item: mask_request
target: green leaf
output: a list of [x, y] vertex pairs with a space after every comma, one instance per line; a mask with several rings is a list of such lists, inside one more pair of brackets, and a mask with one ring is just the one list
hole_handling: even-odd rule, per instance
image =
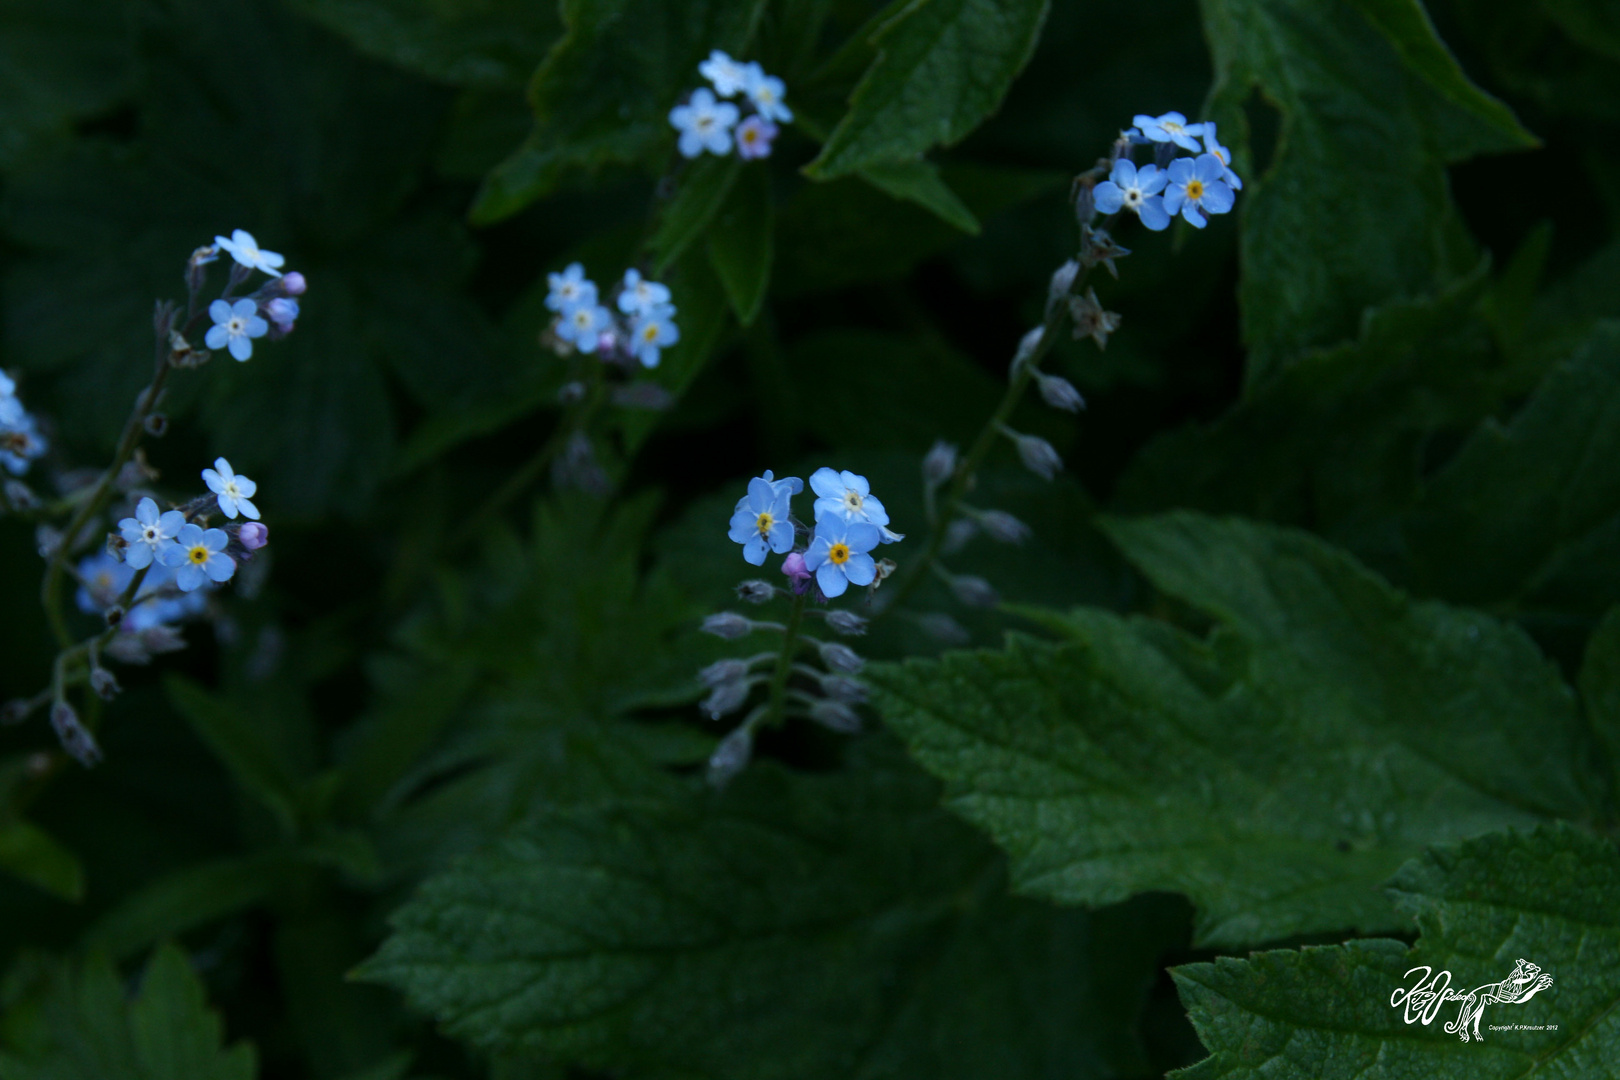
[[178, 711], [189, 721], [199, 737], [222, 762], [238, 785], [270, 811], [286, 836], [294, 835], [298, 827], [299, 777], [295, 764], [282, 754], [250, 716], [225, 699], [211, 695], [195, 684], [178, 676], [170, 676], [166, 681], [168, 692]]
[[456, 1035], [485, 1048], [547, 1052], [594, 1069], [760, 1080], [838, 1076], [1038, 1077], [1146, 1070], [1127, 1036], [1167, 928], [1148, 908], [1101, 920], [1006, 896], [1001, 862], [992, 849], [935, 807], [937, 787], [886, 747], [892, 765], [868, 753], [847, 773], [809, 777], [758, 764], [722, 795], [648, 774], [603, 805], [541, 814], [495, 847], [430, 880], [393, 918], [395, 932], [359, 975], [398, 987]]
[[718, 157], [705, 155], [695, 161], [681, 178], [674, 196], [661, 211], [658, 228], [649, 244], [656, 257], [654, 276], [662, 276], [705, 231], [725, 204], [743, 166], [741, 159], [734, 156]]
[[1047, 13], [1047, 0], [913, 0], [879, 28], [871, 39], [878, 54], [850, 99], [850, 107], [805, 173], [816, 179], [832, 179], [870, 166], [913, 159], [936, 145], [951, 145], [961, 140], [995, 110], [1033, 52]]
[[[1251, 181], [1242, 194], [1243, 336], [1251, 351], [1248, 375], [1251, 386], [1304, 347], [1329, 344], [1352, 335], [1364, 308], [1403, 296], [1422, 295], [1473, 267], [1477, 260], [1452, 208], [1444, 166], [1470, 155], [1535, 145], [1504, 108], [1464, 81], [1413, 0], [1366, 0], [1360, 12], [1345, 0], [1205, 0], [1204, 21], [1217, 72], [1208, 110], [1238, 153], [1239, 172]], [[1255, 91], [1282, 115], [1273, 161], [1256, 162], [1248, 150], [1249, 122], [1243, 110]]]
[[521, 87], [562, 29], [556, 5], [520, 0], [292, 0], [295, 9], [351, 41], [361, 51], [427, 77], [455, 85], [473, 87]]
[[121, 899], [119, 904], [92, 923], [80, 940], [85, 951], [103, 951], [115, 959], [125, 959], [163, 939], [177, 937], [196, 928], [261, 902], [283, 880], [291, 861], [285, 852], [268, 852], [193, 865], [163, 876]]
[[941, 220], [970, 235], [977, 235], [982, 231], [979, 222], [964, 202], [943, 180], [936, 165], [923, 159], [910, 161], [874, 163], [861, 169], [859, 175], [874, 186], [895, 198], [913, 202], [937, 215]]
[[536, 121], [529, 139], [487, 177], [470, 212], [474, 223], [487, 224], [508, 216], [549, 192], [572, 170], [592, 171], [610, 164], [660, 164], [674, 138], [666, 114], [698, 80], [696, 67], [715, 47], [743, 56], [764, 8], [764, 0], [698, 0], [674, 6], [662, 0], [562, 0], [561, 10], [566, 32], [537, 69], [529, 90]]
[[708, 253], [711, 264], [725, 289], [733, 310], [742, 326], [750, 325], [759, 314], [769, 287], [773, 254], [774, 224], [769, 171], [761, 167], [745, 169], [708, 235]]
[[137, 67], [130, 6], [117, 0], [94, 0], [62, 5], [33, 3], [28, 0], [8, 0], [0, 5], [0, 169], [10, 170], [70, 135], [74, 123], [112, 110], [133, 95]]
[[1547, 606], [1597, 615], [1620, 598], [1620, 580], [1612, 561], [1613, 541], [1620, 529], [1620, 321], [1600, 324], [1581, 351], [1552, 369], [1520, 412], [1506, 426], [1488, 419], [1432, 479], [1404, 525], [1403, 537], [1412, 554], [1415, 580], [1425, 592], [1464, 602], [1506, 601], [1533, 610]]
[[0, 824], [0, 868], [13, 875], [64, 900], [76, 902], [82, 899], [84, 891], [84, 869], [78, 857], [42, 829], [28, 821], [13, 819]]
[[1620, 803], [1620, 606], [1611, 609], [1590, 637], [1579, 677], [1579, 685], [1588, 720], [1604, 755], [1602, 766], [1609, 782], [1611, 799]]
[[1156, 621], [1080, 609], [1065, 617], [1032, 613], [1073, 640], [1050, 644], [1014, 637], [1004, 651], [948, 654], [938, 660], [879, 666], [871, 675], [879, 708], [926, 768], [948, 782], [948, 805], [985, 829], [1009, 852], [1017, 889], [1067, 903], [1100, 904], [1148, 890], [1182, 891], [1198, 907], [1198, 940], [1229, 947], [1303, 933], [1399, 927], [1376, 886], [1426, 843], [1554, 817], [1590, 815], [1597, 781], [1585, 772], [1590, 746], [1567, 689], [1521, 630], [1466, 610], [1410, 601], [1344, 554], [1303, 533], [1182, 513], [1142, 520], [1105, 522], [1105, 529], [1158, 588], [1216, 621], [1206, 639]]
[[163, 945], [153, 954], [134, 999], [127, 998], [118, 972], [103, 954], [36, 969], [24, 996], [27, 1008], [13, 1004], [0, 1055], [0, 1076], [8, 1080], [250, 1080], [258, 1074], [254, 1047], [244, 1041], [223, 1048], [223, 1024], [207, 1006], [204, 988], [193, 973], [186, 955], [171, 945]]
[[[1410, 950], [1397, 940], [1369, 940], [1183, 966], [1172, 971], [1191, 1018], [1212, 1056], [1175, 1076], [1180, 1080], [1264, 1078], [1268, 1080], [1392, 1080], [1419, 1076], [1445, 1080], [1506, 1080], [1531, 1076], [1596, 1077], [1610, 1075], [1620, 1052], [1620, 990], [1612, 975], [1620, 966], [1620, 856], [1613, 843], [1561, 826], [1528, 833], [1499, 833], [1429, 851], [1400, 869], [1391, 892], [1402, 911], [1415, 919], [1422, 935]], [[1454, 1027], [1462, 1005], [1447, 1001], [1425, 1020], [1422, 1011], [1392, 1006], [1393, 995], [1441, 972], [1450, 973], [1435, 989], [1497, 994], [1496, 985], [1513, 978], [1505, 992], [1519, 1001], [1485, 1001], [1463, 1042]]]

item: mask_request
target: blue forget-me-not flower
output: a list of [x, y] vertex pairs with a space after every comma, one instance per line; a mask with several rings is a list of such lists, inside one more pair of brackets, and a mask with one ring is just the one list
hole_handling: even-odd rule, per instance
[[730, 522], [729, 538], [744, 545], [744, 560], [755, 566], [763, 565], [768, 550], [779, 554], [792, 550], [796, 533], [791, 520], [790, 499], [795, 490], [802, 490], [802, 481], [792, 477], [776, 482], [769, 472], [750, 480], [746, 497], [739, 502]]
[[236, 262], [251, 269], [257, 269], [273, 277], [281, 276], [280, 268], [285, 262], [284, 256], [278, 253], [261, 249], [252, 234], [237, 228], [230, 238], [215, 236], [215, 244], [231, 255]]
[[882, 503], [870, 494], [870, 485], [866, 478], [847, 470], [839, 471], [823, 466], [810, 476], [810, 486], [818, 498], [814, 505], [815, 520], [819, 523], [826, 516], [835, 515], [853, 522], [866, 522], [879, 526], [888, 525], [889, 518]]
[[786, 123], [793, 121], [793, 114], [782, 100], [785, 93], [784, 83], [781, 79], [767, 74], [757, 62], [746, 64], [743, 88], [757, 112], [765, 120]]
[[224, 552], [229, 539], [224, 530], [216, 528], [204, 530], [197, 524], [188, 523], [179, 530], [174, 546], [165, 550], [161, 556], [162, 563], [175, 569], [175, 584], [183, 592], [192, 592], [207, 581], [222, 582], [232, 578], [237, 564]]
[[125, 518], [119, 522], [122, 537], [128, 546], [124, 558], [125, 564], [135, 570], [149, 567], [162, 552], [174, 544], [174, 539], [186, 522], [183, 514], [178, 509], [160, 513], [157, 503], [150, 496], [140, 500], [133, 517]]
[[1135, 115], [1133, 122], [1148, 141], [1158, 143], [1172, 142], [1182, 149], [1197, 153], [1202, 149], [1196, 138], [1203, 133], [1203, 124], [1189, 124], [1183, 114], [1172, 111], [1155, 118], [1144, 114]]
[[716, 49], [711, 52], [710, 57], [699, 65], [699, 73], [713, 85], [715, 93], [724, 98], [732, 98], [744, 89], [747, 76], [745, 65], [733, 59], [724, 51]]
[[688, 103], [674, 107], [669, 114], [669, 121], [680, 133], [678, 149], [683, 158], [696, 158], [705, 151], [723, 156], [731, 152], [732, 146], [731, 130], [737, 123], [740, 115], [738, 107], [730, 103], [717, 101], [713, 92], [706, 88], [700, 88], [693, 92]]
[[612, 328], [612, 317], [606, 308], [594, 303], [594, 295], [591, 303], [580, 303], [564, 310], [556, 328], [557, 337], [572, 344], [582, 353], [594, 353], [599, 347], [602, 333]]
[[575, 262], [566, 267], [562, 273], [548, 273], [549, 292], [544, 305], [552, 311], [563, 312], [578, 305], [594, 305], [597, 301], [597, 288], [595, 283], [585, 277], [582, 264]]
[[631, 330], [630, 348], [645, 368], [655, 368], [660, 362], [662, 348], [679, 341], [679, 331], [673, 320], [675, 309], [672, 305], [665, 304], [644, 312], [635, 318]]
[[883, 536], [878, 526], [865, 521], [852, 521], [837, 514], [827, 514], [817, 522], [815, 534], [805, 554], [805, 565], [815, 576], [817, 584], [824, 595], [830, 598], [842, 595], [850, 584], [861, 586], [870, 585], [876, 577], [876, 565], [869, 552], [881, 542]]
[[1195, 227], [1202, 228], [1208, 223], [1202, 213], [1219, 214], [1229, 211], [1233, 206], [1235, 197], [1231, 188], [1222, 178], [1225, 167], [1216, 155], [1207, 152], [1194, 159], [1181, 158], [1171, 163], [1168, 170], [1169, 182], [1164, 195], [1165, 209], [1172, 214], [1180, 212], [1183, 218]]
[[239, 514], [253, 520], [260, 519], [260, 513], [250, 499], [256, 492], [256, 483], [245, 476], [234, 473], [226, 458], [216, 458], [213, 469], [202, 470], [201, 477], [216, 496], [220, 510], [227, 518], [235, 519]]
[[1222, 180], [1235, 190], [1241, 190], [1243, 185], [1241, 180], [1231, 168], [1232, 155], [1230, 151], [1218, 142], [1216, 133], [1217, 125], [1213, 122], [1205, 122], [1203, 133], [1203, 142], [1205, 151], [1216, 156], [1221, 162], [1223, 166]]
[[252, 339], [264, 336], [269, 330], [269, 323], [258, 314], [257, 305], [252, 299], [244, 298], [231, 302], [218, 298], [210, 304], [209, 313], [215, 324], [205, 334], [205, 344], [214, 351], [225, 347], [236, 361], [245, 361], [251, 357], [253, 349]]
[[[667, 286], [642, 277], [638, 270], [631, 268], [625, 271], [617, 303], [620, 311], [628, 315], [639, 315], [670, 304], [671, 294]], [[670, 314], [675, 312], [671, 307]]]
[[1113, 214], [1125, 209], [1137, 214], [1148, 229], [1156, 231], [1164, 230], [1169, 225], [1171, 214], [1166, 210], [1160, 193], [1168, 183], [1168, 175], [1150, 163], [1139, 168], [1127, 158], [1122, 158], [1115, 163], [1109, 179], [1097, 185], [1094, 191], [1095, 208], [1105, 214]]

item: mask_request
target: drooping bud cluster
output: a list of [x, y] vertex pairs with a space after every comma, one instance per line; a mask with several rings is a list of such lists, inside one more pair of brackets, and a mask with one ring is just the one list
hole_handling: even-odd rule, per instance
[[712, 86], [695, 89], [670, 112], [669, 121], [679, 134], [677, 147], [682, 156], [692, 160], [705, 152], [724, 157], [735, 149], [740, 159], [755, 160], [768, 157], [779, 131], [777, 123], [790, 123], [794, 116], [783, 100], [786, 91], [781, 79], [767, 74], [757, 62], [740, 63], [721, 50], [714, 50], [708, 59], [699, 65], [699, 72]]

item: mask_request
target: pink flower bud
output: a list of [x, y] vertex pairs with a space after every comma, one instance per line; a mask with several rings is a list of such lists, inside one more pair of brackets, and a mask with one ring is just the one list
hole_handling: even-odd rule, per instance
[[785, 559], [782, 566], [782, 572], [790, 578], [791, 586], [795, 595], [801, 595], [807, 590], [813, 574], [807, 569], [803, 554], [799, 552], [791, 552]]
[[299, 272], [293, 271], [284, 274], [280, 279], [283, 290], [290, 296], [298, 296], [304, 294], [307, 288], [307, 282], [304, 276]]
[[238, 538], [243, 547], [249, 551], [255, 551], [264, 547], [268, 541], [268, 528], [262, 522], [247, 522], [239, 529]]

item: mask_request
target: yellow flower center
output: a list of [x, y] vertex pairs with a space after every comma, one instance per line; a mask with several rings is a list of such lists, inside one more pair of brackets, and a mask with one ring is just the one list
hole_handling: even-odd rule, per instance
[[190, 563], [199, 566], [205, 565], [208, 561], [211, 555], [210, 551], [206, 546], [198, 544], [190, 548], [187, 553], [187, 557]]
[[658, 326], [654, 323], [650, 323], [642, 330], [642, 335], [645, 341], [649, 344], [655, 342], [658, 335]]
[[1186, 183], [1186, 196], [1189, 201], [1197, 201], [1203, 197], [1205, 190], [1203, 182], [1193, 178]]
[[750, 127], [741, 131], [740, 136], [743, 141], [751, 144], [757, 141], [759, 133], [757, 128]]
[[774, 515], [767, 511], [759, 514], [757, 520], [757, 528], [761, 535], [765, 535], [769, 533], [774, 524]]
[[849, 547], [842, 542], [831, 545], [828, 554], [829, 561], [835, 565], [841, 565], [847, 562], [852, 554]]
[[1173, 134], [1181, 134], [1184, 130], [1183, 126], [1177, 123], [1167, 121], [1161, 123], [1162, 129]]

